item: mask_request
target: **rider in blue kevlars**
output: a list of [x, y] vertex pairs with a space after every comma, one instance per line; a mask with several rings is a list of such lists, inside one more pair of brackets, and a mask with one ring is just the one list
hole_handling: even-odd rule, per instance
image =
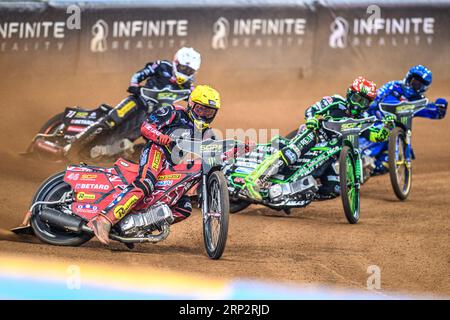
[[[422, 65], [417, 65], [410, 68], [405, 77], [402, 81], [390, 81], [378, 89], [376, 98], [368, 110], [369, 114], [382, 118], [383, 115], [379, 107], [379, 103], [383, 102], [390, 103], [397, 103], [403, 101], [414, 101], [425, 98], [424, 94], [432, 82], [432, 72], [427, 68]], [[365, 156], [369, 157], [372, 168], [372, 175], [383, 174], [388, 172], [388, 142], [370, 142], [364, 138], [360, 138], [361, 147], [364, 151]], [[445, 117], [448, 103], [446, 99], [442, 98], [438, 98], [435, 102], [429, 103], [426, 108], [415, 114], [415, 116], [433, 119], [441, 119]]]

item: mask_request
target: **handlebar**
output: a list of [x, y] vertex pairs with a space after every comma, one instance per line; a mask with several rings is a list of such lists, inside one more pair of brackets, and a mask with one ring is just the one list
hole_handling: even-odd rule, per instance
[[326, 130], [333, 132], [339, 135], [350, 134], [358, 134], [366, 130], [371, 127], [376, 123], [381, 121], [374, 116], [361, 119], [357, 119], [349, 118], [342, 120], [322, 120], [322, 127]]
[[140, 90], [140, 96], [144, 99], [152, 102], [156, 104], [162, 101], [168, 103], [172, 103], [183, 100], [189, 97], [191, 91], [188, 89], [181, 89], [177, 90], [168, 88], [160, 89], [152, 88], [140, 87], [139, 92]]

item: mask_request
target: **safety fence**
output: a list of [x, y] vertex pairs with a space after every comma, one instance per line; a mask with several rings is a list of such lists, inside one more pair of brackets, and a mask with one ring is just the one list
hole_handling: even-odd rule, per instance
[[60, 1], [54, 2], [0, 3], [0, 64], [3, 72], [9, 75], [63, 73], [72, 76], [87, 74], [118, 74], [136, 69], [151, 59], [171, 57], [176, 49], [182, 46], [193, 46], [203, 54], [203, 69], [213, 77], [220, 76], [231, 70], [265, 72], [292, 72], [300, 78], [326, 77], [364, 71], [376, 75], [397, 75], [412, 64], [421, 63], [437, 70], [441, 78], [450, 78], [450, 2], [401, 2], [395, 5], [385, 1], [377, 5], [351, 2], [344, 5], [337, 1], [297, 1], [273, 2], [260, 0], [247, 3], [226, 1], [224, 6], [213, 5], [210, 1], [197, 1], [180, 5], [181, 1], [141, 2], [85, 2], [75, 5]]

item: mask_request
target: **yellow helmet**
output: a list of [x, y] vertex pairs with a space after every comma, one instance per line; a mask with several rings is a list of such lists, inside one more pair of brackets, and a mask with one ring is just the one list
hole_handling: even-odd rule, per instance
[[206, 85], [197, 85], [191, 93], [189, 98], [188, 107], [188, 113], [190, 117], [194, 123], [195, 127], [200, 130], [208, 128], [210, 124], [214, 119], [221, 105], [220, 96], [219, 92], [211, 87]]

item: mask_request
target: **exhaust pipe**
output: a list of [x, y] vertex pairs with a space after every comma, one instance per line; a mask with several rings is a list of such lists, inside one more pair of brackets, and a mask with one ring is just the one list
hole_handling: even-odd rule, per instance
[[123, 243], [127, 244], [136, 243], [156, 243], [165, 240], [168, 236], [170, 232], [170, 227], [167, 223], [162, 226], [162, 230], [160, 233], [153, 235], [147, 235], [144, 237], [135, 238], [129, 237], [123, 237], [118, 235], [112, 234], [110, 234], [110, 239], [116, 240]]
[[81, 218], [73, 215], [69, 215], [57, 210], [50, 208], [45, 208], [40, 211], [39, 218], [43, 221], [51, 225], [75, 232], [79, 233], [84, 232], [93, 233], [93, 231], [85, 225], [84, 220]]
[[[79, 233], [83, 232], [86, 233], [93, 234], [93, 230], [86, 226], [85, 221], [80, 217], [66, 214], [60, 211], [50, 208], [45, 208], [40, 212], [39, 216], [42, 221], [56, 227], [62, 228], [74, 232]], [[131, 238], [119, 236], [120, 235], [110, 234], [110, 239], [118, 241], [126, 244], [133, 243], [156, 243], [166, 239], [170, 232], [170, 227], [166, 224], [162, 226], [162, 230], [159, 234], [153, 235], [148, 235], [142, 238]]]
[[44, 152], [49, 153], [55, 156], [59, 157], [63, 155], [63, 148], [59, 146], [52, 142], [41, 139], [37, 139], [34, 144], [34, 147]]

